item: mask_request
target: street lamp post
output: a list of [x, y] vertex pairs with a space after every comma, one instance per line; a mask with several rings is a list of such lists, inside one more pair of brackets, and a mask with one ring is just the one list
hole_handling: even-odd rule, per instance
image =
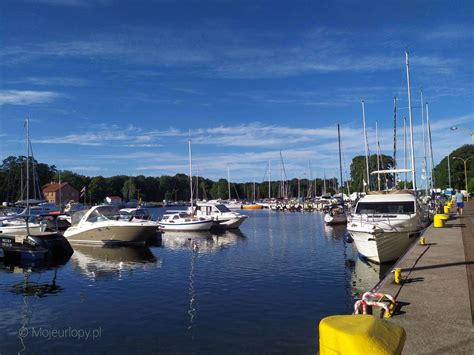
[[465, 159], [458, 157], [453, 157], [453, 159], [460, 160], [462, 160], [464, 164], [465, 179], [465, 183], [467, 199], [468, 201], [469, 199], [468, 183], [467, 176], [467, 160], [468, 162], [471, 158], [472, 157]]

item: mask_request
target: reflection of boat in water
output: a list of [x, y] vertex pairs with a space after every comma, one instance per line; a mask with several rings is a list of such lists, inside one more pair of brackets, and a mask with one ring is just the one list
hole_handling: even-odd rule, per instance
[[152, 263], [156, 263], [157, 260], [151, 251], [147, 246], [103, 246], [81, 245], [74, 245], [74, 254], [71, 259], [73, 263], [81, 273], [94, 279], [101, 278], [112, 275], [119, 274], [125, 271], [129, 271], [140, 268], [145, 268]]
[[185, 249], [190, 249], [205, 253], [211, 253], [245, 240], [246, 237], [240, 230], [237, 229], [233, 230], [226, 230], [221, 233], [209, 232], [210, 231], [190, 232], [175, 232], [167, 231], [162, 234], [162, 243], [165, 248], [169, 248], [174, 250]]
[[352, 275], [351, 279], [352, 283], [352, 288], [353, 294], [357, 294], [359, 296], [368, 291], [371, 291], [391, 268], [391, 265], [387, 264], [377, 264], [357, 256], [356, 253], [356, 259], [353, 263]]

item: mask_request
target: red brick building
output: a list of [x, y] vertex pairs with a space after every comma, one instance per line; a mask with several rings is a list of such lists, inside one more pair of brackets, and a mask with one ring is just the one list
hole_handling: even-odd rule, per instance
[[61, 200], [63, 205], [72, 200], [72, 201], [79, 202], [79, 191], [77, 190], [67, 182], [60, 183], [53, 183], [53, 182], [43, 186], [43, 194], [46, 200], [50, 203], [54, 203], [59, 204]]

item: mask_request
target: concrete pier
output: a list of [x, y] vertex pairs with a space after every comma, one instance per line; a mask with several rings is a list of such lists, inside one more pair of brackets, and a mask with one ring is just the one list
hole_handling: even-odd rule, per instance
[[393, 282], [393, 274], [386, 277], [377, 288], [377, 291], [395, 296], [399, 304], [395, 313], [390, 320], [406, 329], [407, 337], [403, 354], [438, 354], [442, 353], [459, 354], [474, 354], [474, 291], [473, 287], [474, 275], [474, 202], [468, 202], [466, 206], [463, 217], [456, 216], [455, 209], [452, 209], [452, 216], [444, 228], [436, 228], [430, 227], [423, 233], [427, 244], [423, 246], [417, 243], [409, 250], [396, 266], [402, 269], [402, 278], [400, 286]]

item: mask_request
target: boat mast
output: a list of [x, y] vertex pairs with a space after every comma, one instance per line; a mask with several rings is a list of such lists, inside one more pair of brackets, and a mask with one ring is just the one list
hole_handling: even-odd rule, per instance
[[[30, 152], [30, 148], [29, 139], [30, 141], [29, 132], [29, 119], [27, 118], [25, 123], [26, 127], [26, 142], [27, 146], [26, 177], [26, 214], [28, 215], [30, 214], [29, 197], [29, 166]], [[31, 234], [30, 233], [28, 219], [29, 219], [27, 216], [26, 221], [27, 235]]]
[[340, 174], [340, 179], [341, 179], [340, 183], [341, 185], [340, 194], [341, 204], [344, 210], [344, 201], [343, 196], [344, 188], [343, 190], [344, 183], [343, 183], [342, 164], [342, 158], [341, 147], [340, 130], [340, 126], [339, 124], [337, 125], [338, 131], [338, 137], [339, 155]]
[[190, 195], [191, 211], [193, 214], [193, 191], [192, 172], [192, 156], [191, 143], [191, 139], [188, 139], [188, 145], [189, 163], [189, 174], [190, 180], [189, 178], [190, 184]]
[[[395, 95], [394, 98], [394, 131], [393, 150], [393, 165], [395, 171], [397, 168], [396, 156], [397, 146], [397, 99]], [[397, 180], [397, 173], [394, 173], [394, 184], [396, 184]]]
[[322, 195], [326, 195], [326, 182], [325, 169], [323, 172], [323, 191]]
[[363, 122], [363, 126], [365, 142], [365, 150], [366, 170], [366, 175], [367, 179], [366, 184], [366, 190], [367, 192], [370, 188], [370, 174], [369, 170], [368, 141], [366, 127], [365, 107], [365, 103], [363, 99], [361, 102], [362, 106]]
[[407, 187], [407, 171], [406, 173], [407, 167], [407, 143], [406, 139], [407, 135], [406, 118], [406, 116], [403, 117], [404, 123], [404, 166], [405, 172], [404, 185], [404, 189], [408, 188]]
[[430, 182], [430, 186], [432, 190], [435, 186], [435, 184], [433, 172], [433, 168], [434, 164], [433, 157], [432, 143], [431, 136], [431, 131], [429, 117], [429, 113], [428, 102], [426, 102], [426, 111], [427, 123], [428, 143], [430, 162], [430, 175], [431, 177]]
[[228, 189], [228, 199], [230, 202], [231, 198], [231, 194], [230, 177], [230, 171], [228, 166], [227, 168], [227, 173]]
[[269, 171], [268, 188], [268, 197], [270, 201], [271, 198], [271, 160], [268, 161]]
[[[380, 165], [379, 161], [380, 153], [380, 149], [378, 133], [378, 121], [376, 121], [376, 141], [377, 147], [376, 151], [377, 165], [377, 170], [380, 171]], [[381, 189], [381, 183], [380, 174], [381, 173], [377, 172], [378, 190], [379, 192]]]
[[422, 140], [424, 156], [423, 163], [423, 169], [425, 173], [425, 191], [426, 197], [428, 194], [428, 180], [427, 161], [427, 157], [426, 159], [427, 153], [425, 131], [424, 108], [423, 91], [424, 90], [420, 89], [421, 109], [422, 129]]
[[256, 200], [256, 189], [255, 185], [256, 185], [255, 179], [254, 178], [253, 185], [253, 200], [254, 204]]
[[413, 189], [415, 192], [416, 190], [416, 183], [415, 160], [414, 152], [413, 129], [412, 112], [411, 99], [410, 82], [409, 69], [408, 49], [405, 50], [406, 58], [406, 64], [407, 86], [408, 97], [409, 115], [410, 137], [411, 164], [412, 181]]

